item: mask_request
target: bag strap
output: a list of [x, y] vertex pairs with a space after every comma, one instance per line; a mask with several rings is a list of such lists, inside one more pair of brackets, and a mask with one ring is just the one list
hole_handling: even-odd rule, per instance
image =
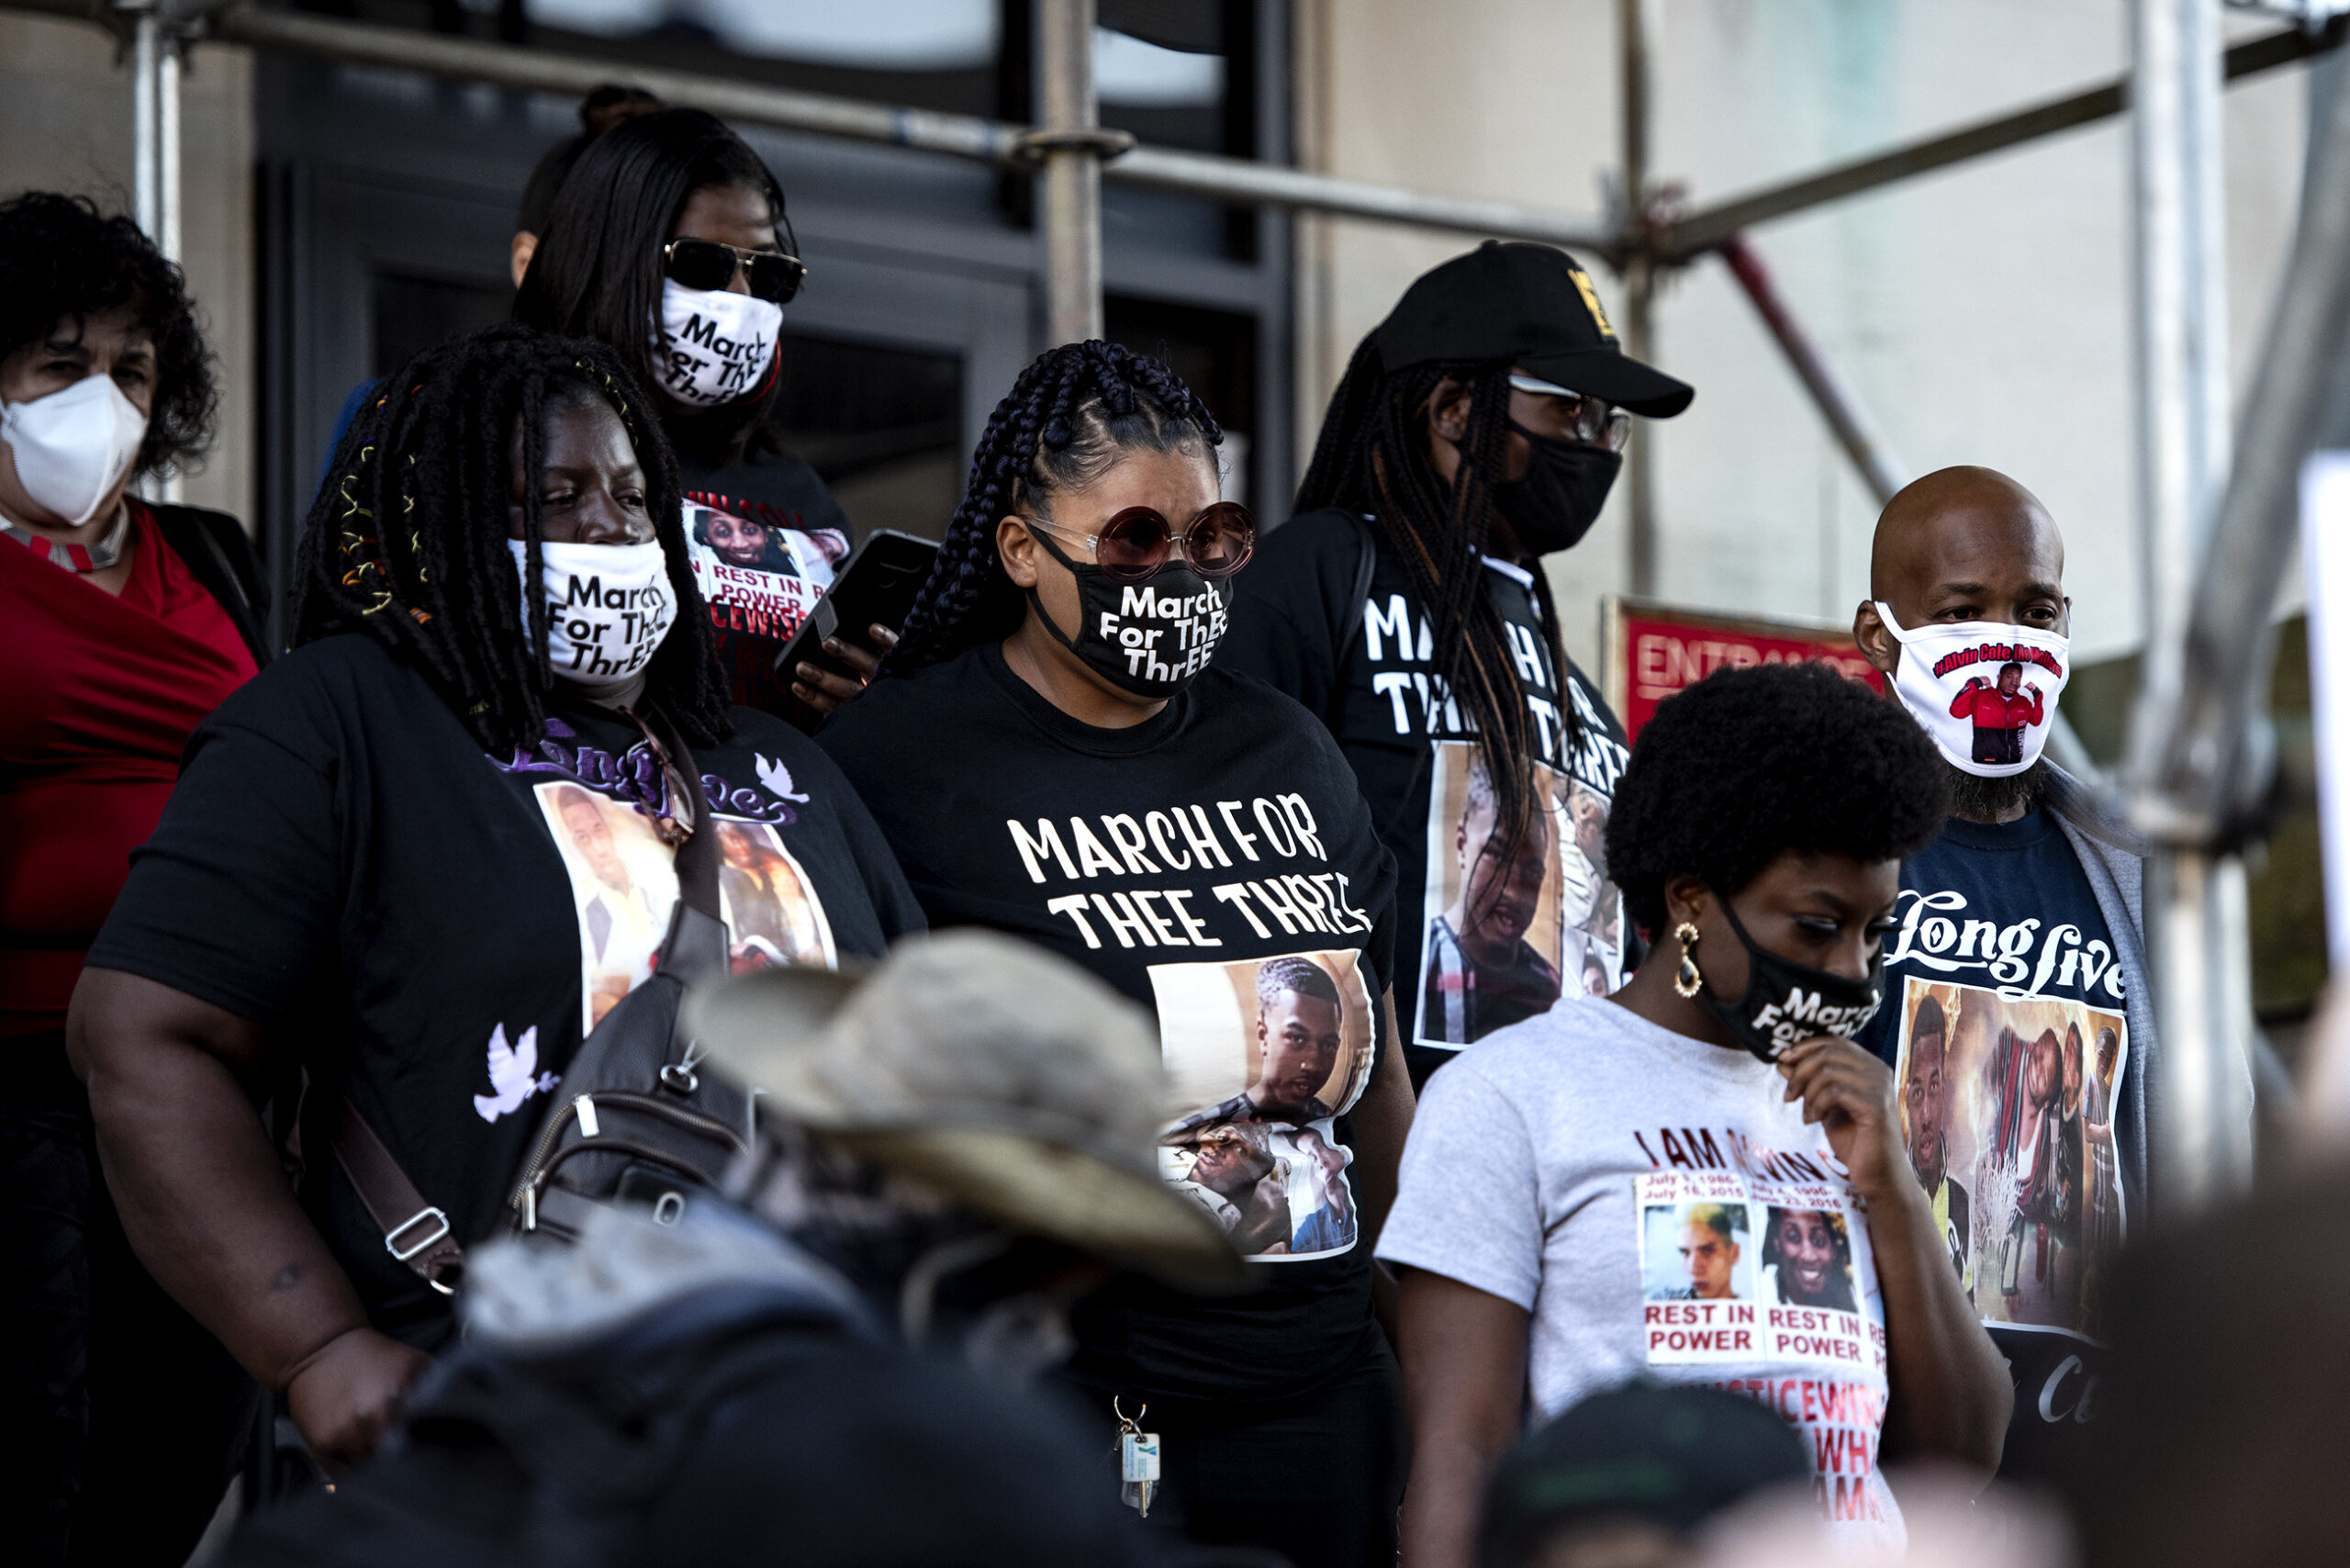
[[1377, 544], [1371, 521], [1358, 514], [1348, 513], [1359, 543], [1350, 598], [1341, 605], [1337, 623], [1342, 629], [1333, 640], [1334, 680], [1342, 681], [1343, 664], [1362, 630], [1377, 558]]
[[345, 1095], [338, 1097], [332, 1137], [334, 1154], [380, 1231], [390, 1255], [443, 1295], [452, 1294], [464, 1267], [464, 1255], [444, 1211], [427, 1203], [389, 1150]]
[[[679, 902], [656, 959], [656, 969], [675, 974], [690, 986], [722, 977], [729, 971], [725, 931], [721, 913], [717, 831], [697, 762], [666, 716], [654, 710], [636, 718], [639, 723], [667, 753], [672, 773], [681, 786], [692, 816], [690, 835], [675, 850], [674, 862], [679, 884]], [[688, 910], [707, 918], [698, 921], [687, 918]]]
[[1339, 612], [1332, 620], [1331, 686], [1323, 717], [1326, 727], [1336, 735], [1345, 711], [1348, 690], [1346, 667], [1349, 655], [1362, 633], [1377, 558], [1377, 545], [1371, 522], [1363, 516], [1348, 512], [1358, 545], [1349, 597], [1337, 607]]

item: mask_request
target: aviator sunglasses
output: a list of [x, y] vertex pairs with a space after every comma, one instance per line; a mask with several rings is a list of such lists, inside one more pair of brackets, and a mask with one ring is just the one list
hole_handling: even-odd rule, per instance
[[1215, 580], [1230, 577], [1247, 564], [1253, 552], [1256, 530], [1251, 513], [1237, 502], [1218, 502], [1202, 510], [1180, 534], [1158, 510], [1147, 507], [1131, 507], [1114, 513], [1092, 536], [1023, 514], [1027, 526], [1091, 547], [1095, 564], [1113, 581], [1136, 584], [1157, 574], [1179, 550], [1185, 563], [1203, 579]]
[[781, 252], [744, 249], [701, 239], [682, 238], [670, 241], [663, 248], [664, 274], [683, 287], [710, 293], [727, 289], [740, 263], [752, 297], [778, 305], [789, 302], [800, 289], [808, 270], [798, 257]]

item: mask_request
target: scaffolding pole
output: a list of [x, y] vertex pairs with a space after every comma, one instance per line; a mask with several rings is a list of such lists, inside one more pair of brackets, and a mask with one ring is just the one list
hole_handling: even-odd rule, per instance
[[1909, 479], [1906, 469], [1890, 453], [1850, 387], [1796, 321], [1779, 295], [1763, 262], [1742, 234], [1734, 233], [1719, 245], [1721, 256], [1772, 334], [1881, 509]]
[[[125, 0], [119, 7], [131, 15], [130, 59], [132, 74], [133, 206], [137, 223], [169, 261], [181, 261], [181, 46], [163, 10], [164, 0]], [[175, 505], [182, 498], [182, 476], [173, 471], [144, 482], [145, 492], [151, 500]]]
[[2188, 823], [2161, 795], [2154, 752], [2180, 715], [2188, 670], [2188, 616], [2192, 584], [2227, 472], [2226, 361], [2217, 0], [2132, 0], [2132, 188], [2136, 223], [2137, 433], [2145, 641], [2135, 725], [2143, 746], [2133, 755], [2133, 817], [2156, 841], [2147, 867], [2143, 907], [2156, 1033], [2151, 1098], [2156, 1209], [2167, 1217], [2191, 1214], [2246, 1186], [2252, 1170], [2249, 1046], [2251, 1021], [2245, 868], [2209, 823]]
[[[233, 6], [214, 20], [207, 37], [254, 47], [291, 50], [352, 63], [413, 71], [576, 98], [607, 82], [641, 86], [674, 106], [699, 107], [731, 120], [867, 143], [901, 147], [1016, 168], [1029, 164], [1051, 133], [976, 116], [897, 106], [642, 65], [628, 60], [576, 55], [297, 13]], [[1102, 177], [1113, 183], [1252, 206], [1271, 206], [1474, 234], [1537, 241], [1617, 260], [1616, 230], [1592, 218], [1506, 202], [1439, 196], [1241, 159], [1134, 144], [1130, 138], [1098, 130], [1087, 140], [1104, 149]], [[23, 0], [6, 0], [11, 8], [50, 9]]]
[[2276, 644], [2274, 611], [2285, 576], [2297, 562], [2299, 472], [2333, 414], [2336, 371], [2350, 339], [2350, 95], [2337, 91], [2313, 138], [2294, 250], [2267, 326], [2224, 492], [2187, 581], [2182, 622], [2166, 629], [2177, 682], [2165, 711], [2150, 689], [2134, 719], [2132, 753], [2133, 819], [2165, 846], [2150, 864], [2146, 902], [2159, 1025], [2156, 1204], [2176, 1213], [2222, 1195], [2248, 1177], [2251, 1162], [2250, 1015], [2244, 966], [2243, 865], [2232, 849], [2257, 828], [2273, 771], [2273, 739], [2263, 717]]
[[[1650, 364], [1656, 359], [1653, 310], [1657, 275], [1651, 234], [1655, 207], [1651, 172], [1651, 137], [1653, 117], [1652, 49], [1662, 28], [1662, 0], [1618, 0], [1622, 159], [1621, 219], [1623, 238], [1617, 264], [1624, 279], [1624, 351], [1633, 358]], [[1628, 487], [1628, 577], [1634, 598], [1659, 598], [1657, 503], [1652, 441], [1633, 442], [1627, 457]]]
[[1105, 152], [1126, 150], [1100, 138], [1093, 63], [1095, 0], [1040, 0], [1038, 11], [1043, 120], [1041, 132], [1028, 140], [1043, 162], [1042, 223], [1046, 251], [1047, 339], [1053, 345], [1103, 337], [1101, 229], [1102, 160]]

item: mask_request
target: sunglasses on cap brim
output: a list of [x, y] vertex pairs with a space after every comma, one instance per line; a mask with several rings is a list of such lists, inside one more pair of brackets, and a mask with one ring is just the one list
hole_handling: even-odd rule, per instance
[[1161, 512], [1147, 507], [1130, 507], [1113, 514], [1092, 536], [1030, 516], [1022, 520], [1030, 526], [1091, 547], [1095, 565], [1111, 579], [1124, 583], [1138, 583], [1159, 572], [1178, 553], [1196, 575], [1210, 581], [1230, 577], [1245, 566], [1252, 554], [1257, 529], [1250, 512], [1237, 502], [1218, 502], [1203, 510], [1179, 533]]
[[796, 296], [807, 277], [807, 268], [798, 257], [780, 252], [745, 249], [704, 240], [681, 238], [668, 241], [663, 249], [663, 275], [683, 287], [710, 293], [728, 289], [740, 267], [751, 296], [775, 304], [786, 304]]

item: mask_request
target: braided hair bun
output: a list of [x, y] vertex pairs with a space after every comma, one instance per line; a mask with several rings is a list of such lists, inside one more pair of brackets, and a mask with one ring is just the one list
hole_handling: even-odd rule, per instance
[[1004, 572], [995, 541], [999, 520], [1026, 509], [1049, 513], [1049, 496], [1091, 483], [1129, 451], [1194, 452], [1206, 458], [1222, 439], [1221, 427], [1188, 386], [1158, 359], [1095, 339], [1050, 349], [1025, 368], [993, 413], [977, 447], [965, 493], [946, 529], [941, 549], [884, 668], [890, 674], [909, 673], [946, 660], [976, 644], [1012, 633], [1025, 614], [1024, 599]]

